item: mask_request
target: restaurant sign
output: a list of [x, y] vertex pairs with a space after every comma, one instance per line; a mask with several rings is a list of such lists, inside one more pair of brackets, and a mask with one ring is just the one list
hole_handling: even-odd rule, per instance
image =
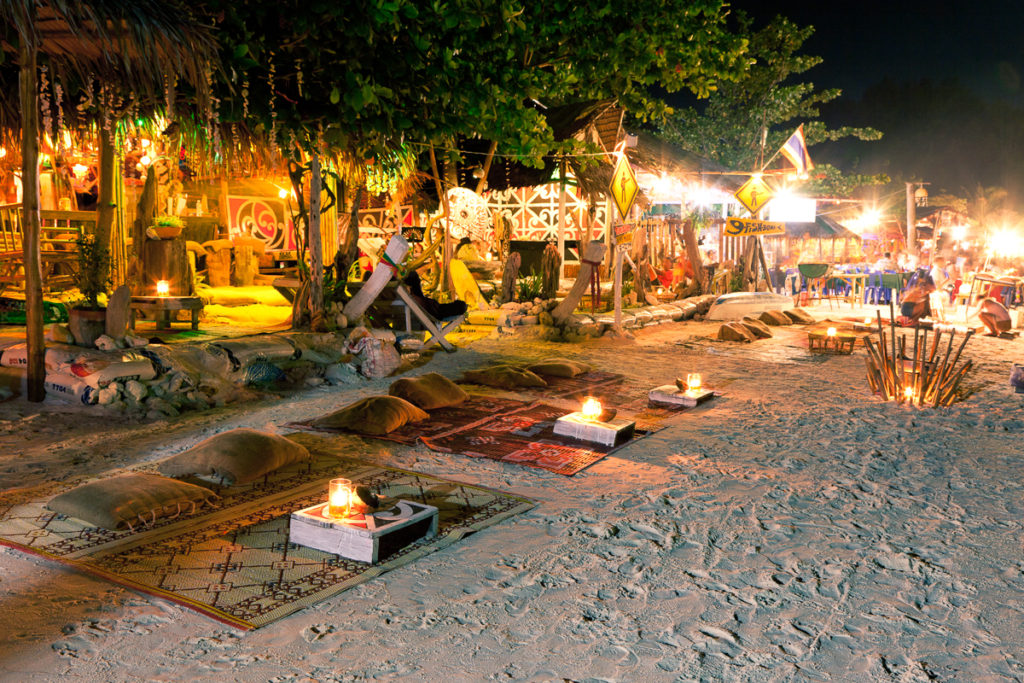
[[730, 217], [726, 221], [725, 230], [725, 234], [729, 236], [770, 235], [783, 234], [786, 232], [785, 227], [785, 223], [755, 220]]
[[634, 225], [631, 223], [626, 223], [624, 224], [618, 224], [614, 226], [614, 231], [615, 243], [619, 245], [631, 244], [634, 234]]

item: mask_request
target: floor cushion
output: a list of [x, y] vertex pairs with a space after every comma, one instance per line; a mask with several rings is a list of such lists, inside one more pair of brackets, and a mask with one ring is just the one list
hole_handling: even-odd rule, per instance
[[48, 502], [46, 507], [55, 512], [80, 519], [94, 525], [112, 530], [135, 527], [140, 524], [150, 526], [159, 518], [174, 517], [182, 513], [190, 513], [205, 504], [211, 503], [219, 497], [207, 488], [155, 474], [143, 473], [133, 473], [90, 482], [63, 493]]
[[357, 401], [339, 410], [310, 422], [312, 426], [331, 429], [340, 429], [372, 435], [381, 435], [389, 433], [408, 423], [417, 422], [428, 419], [429, 415], [421, 409], [404, 399], [393, 396], [374, 396]]
[[439, 373], [431, 372], [416, 378], [402, 378], [392, 383], [388, 391], [389, 395], [401, 398], [424, 410], [429, 410], [460, 405], [468, 398], [468, 394], [459, 386]]
[[466, 371], [464, 377], [466, 381], [482, 385], [508, 389], [527, 387], [547, 387], [547, 382], [533, 372], [511, 365], [497, 365], [476, 370]]
[[593, 366], [582, 362], [568, 359], [554, 358], [549, 359], [545, 359], [527, 366], [527, 370], [541, 376], [550, 376], [570, 378], [593, 371]]
[[292, 463], [308, 460], [310, 455], [305, 447], [281, 436], [251, 429], [241, 428], [224, 432], [208, 438], [193, 447], [158, 464], [158, 471], [167, 476], [176, 477], [192, 474], [215, 476], [228, 486], [256, 481], [267, 474]]

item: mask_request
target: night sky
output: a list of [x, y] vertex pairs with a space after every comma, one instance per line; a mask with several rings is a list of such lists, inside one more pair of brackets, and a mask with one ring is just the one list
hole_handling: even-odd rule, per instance
[[957, 3], [931, 2], [816, 2], [812, 0], [765, 2], [743, 0], [731, 4], [756, 18], [758, 27], [779, 13], [801, 26], [814, 25], [816, 33], [804, 44], [804, 54], [822, 56], [825, 61], [807, 73], [806, 78], [820, 87], [840, 87], [848, 97], [859, 97], [865, 88], [888, 77], [899, 82], [927, 79], [937, 82], [953, 77], [982, 96], [1004, 98], [1024, 105], [1024, 37], [1024, 7], [1010, 0], [980, 0]]

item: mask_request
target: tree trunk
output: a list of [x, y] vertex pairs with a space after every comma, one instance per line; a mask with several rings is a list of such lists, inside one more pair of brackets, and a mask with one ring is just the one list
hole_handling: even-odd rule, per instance
[[511, 252], [505, 262], [501, 286], [500, 299], [501, 303], [508, 303], [514, 301], [516, 297], [515, 287], [521, 265], [521, 254], [518, 252]]
[[45, 346], [43, 336], [43, 316], [42, 277], [40, 255], [40, 194], [38, 164], [39, 153], [37, 63], [37, 48], [31, 41], [22, 39], [20, 49], [20, 70], [19, 79], [22, 133], [23, 235], [23, 254], [25, 278], [27, 370], [27, 399], [32, 402], [42, 402], [45, 398]]
[[561, 268], [561, 260], [560, 255], [556, 246], [550, 243], [545, 247], [542, 257], [542, 290], [541, 297], [545, 299], [550, 299], [555, 298], [559, 281], [558, 275]]
[[696, 233], [694, 228], [692, 219], [688, 219], [683, 222], [683, 234], [687, 255], [694, 273], [694, 277], [698, 284], [700, 293], [706, 292], [705, 272], [698, 247]]
[[311, 159], [310, 203], [307, 242], [310, 255], [311, 270], [310, 285], [310, 310], [311, 324], [315, 331], [322, 331], [326, 329], [324, 321], [323, 280], [323, 261], [321, 227], [322, 183], [320, 162], [318, 154], [314, 152]]

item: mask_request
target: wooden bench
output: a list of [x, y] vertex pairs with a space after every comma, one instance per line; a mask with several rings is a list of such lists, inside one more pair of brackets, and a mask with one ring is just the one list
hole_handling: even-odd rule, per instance
[[[40, 255], [44, 290], [73, 285], [76, 279], [78, 240], [83, 234], [90, 234], [95, 231], [97, 211], [71, 211], [41, 210]], [[24, 283], [24, 253], [22, 239], [22, 204], [0, 205], [0, 285]]]

